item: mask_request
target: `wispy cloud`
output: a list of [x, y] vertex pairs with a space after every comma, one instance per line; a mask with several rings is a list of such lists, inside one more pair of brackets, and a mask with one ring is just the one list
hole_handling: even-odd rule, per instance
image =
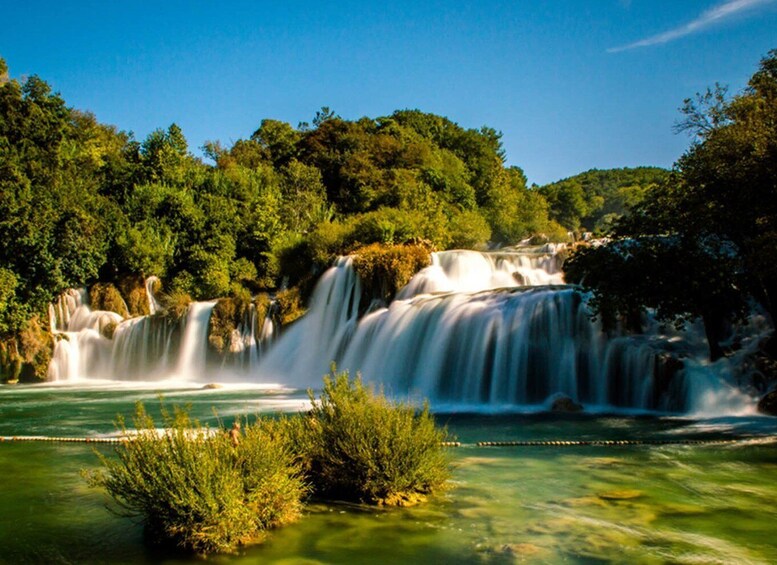
[[704, 12], [695, 19], [681, 26], [653, 36], [626, 45], [607, 49], [608, 53], [615, 53], [632, 49], [662, 44], [669, 42], [682, 37], [696, 33], [736, 15], [748, 11], [752, 12], [757, 8], [774, 2], [776, 0], [728, 0]]

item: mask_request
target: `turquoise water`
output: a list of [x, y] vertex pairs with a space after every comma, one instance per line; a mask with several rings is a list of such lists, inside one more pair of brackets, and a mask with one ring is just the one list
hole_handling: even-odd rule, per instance
[[[386, 510], [339, 504], [312, 504], [301, 522], [274, 532], [266, 542], [236, 555], [210, 559], [218, 563], [761, 563], [777, 563], [777, 445], [769, 437], [777, 434], [776, 419], [755, 417], [708, 420], [620, 416], [478, 415], [442, 414], [437, 417], [466, 445], [451, 450], [455, 467], [450, 490], [416, 508]], [[103, 493], [88, 487], [79, 472], [97, 466], [94, 447], [84, 444], [2, 442], [0, 446], [0, 563], [184, 563], [193, 559], [155, 552], [144, 544], [142, 526], [134, 519], [113, 514]], [[143, 400], [153, 411], [159, 404], [153, 387], [0, 387], [0, 435], [93, 436], [113, 433], [116, 414], [131, 415], [135, 400]], [[168, 403], [191, 403], [194, 414], [210, 423], [229, 422], [235, 414], [297, 410], [305, 404], [303, 392], [244, 388], [209, 390], [167, 388], [163, 395]], [[744, 441], [729, 444], [596, 447], [475, 447], [475, 441], [567, 439], [699, 439], [739, 438]], [[97, 447], [110, 453], [111, 445]]]

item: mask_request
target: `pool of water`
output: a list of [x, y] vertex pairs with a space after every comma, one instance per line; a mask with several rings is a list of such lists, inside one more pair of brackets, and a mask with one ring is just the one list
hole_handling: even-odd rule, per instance
[[[436, 415], [464, 445], [451, 449], [454, 467], [450, 490], [415, 508], [384, 510], [344, 504], [311, 504], [300, 522], [274, 532], [264, 544], [246, 549], [239, 555], [212, 558], [216, 563], [605, 563], [777, 563], [777, 481], [777, 419], [758, 417], [705, 420], [624, 415], [568, 416], [505, 414], [495, 415], [450, 413]], [[114, 514], [103, 492], [88, 487], [80, 472], [98, 465], [93, 446], [74, 443], [0, 442], [0, 563], [184, 563], [191, 558], [159, 553], [144, 544], [142, 527], [136, 519]], [[29, 435], [82, 437], [112, 434], [117, 413], [129, 418], [138, 399], [153, 411], [159, 410], [156, 386], [96, 386], [0, 387], [0, 436]], [[163, 389], [165, 403], [190, 404], [195, 415], [211, 424], [230, 423], [234, 415], [298, 410], [305, 406], [306, 394], [277, 388], [238, 387], [210, 390], [184, 386]], [[478, 441], [573, 440], [578, 439], [739, 439], [726, 444], [545, 447], [476, 447]], [[110, 453], [110, 445], [97, 445], [97, 449]]]

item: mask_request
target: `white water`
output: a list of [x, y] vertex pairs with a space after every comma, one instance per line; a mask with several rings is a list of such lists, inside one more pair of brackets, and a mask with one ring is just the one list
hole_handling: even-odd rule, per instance
[[[71, 292], [52, 307], [52, 316], [67, 332], [68, 340], [60, 340], [50, 370], [51, 379], [175, 380], [206, 382], [242, 375], [242, 380], [317, 388], [334, 360], [340, 370], [360, 371], [366, 380], [381, 383], [393, 394], [429, 398], [436, 406], [466, 406], [470, 409], [546, 408], [557, 395], [567, 395], [590, 410], [652, 410], [711, 414], [747, 412], [754, 401], [731, 385], [732, 367], [693, 360], [692, 347], [678, 337], [660, 336], [657, 325], [651, 336], [606, 336], [590, 318], [582, 295], [562, 284], [561, 261], [555, 248], [544, 247], [495, 252], [453, 251], [432, 254], [432, 264], [417, 274], [389, 306], [363, 315], [359, 310], [363, 290], [348, 257], [343, 257], [323, 275], [314, 292], [309, 311], [276, 341], [271, 320], [257, 320], [253, 306], [231, 337], [227, 354], [218, 360], [208, 347], [208, 321], [215, 303], [193, 303], [180, 325], [158, 315], [118, 321], [112, 341], [100, 335], [101, 324], [117, 323], [116, 315], [89, 311], [79, 293]], [[684, 351], [686, 369], [673, 376], [662, 369], [667, 349]], [[150, 305], [154, 299], [150, 292], [153, 283], [146, 282]]]
[[146, 279], [145, 283], [145, 287], [149, 308], [150, 316], [162, 311], [162, 307], [157, 300], [154, 294], [154, 286], [160, 282], [159, 278], [155, 276], [151, 276]]
[[[215, 302], [193, 302], [180, 322], [162, 315], [142, 316], [125, 320], [114, 312], [92, 311], [88, 306], [88, 297], [84, 290], [73, 290], [64, 294], [50, 307], [51, 327], [57, 341], [48, 373], [50, 381], [60, 381], [85, 383], [101, 380], [134, 381], [164, 381], [168, 383], [202, 381], [217, 377], [222, 380], [246, 379], [248, 372], [255, 369], [263, 349], [274, 338], [271, 319], [257, 320], [256, 310], [252, 305], [246, 318], [234, 333], [230, 346], [231, 358], [213, 366], [208, 364], [208, 324]], [[109, 324], [116, 325], [111, 339], [105, 336], [104, 331]], [[150, 293], [152, 285], [147, 281], [146, 288]], [[148, 303], [156, 302], [150, 294]]]
[[662, 351], [670, 340], [659, 337], [607, 337], [591, 319], [582, 296], [570, 287], [564, 287], [556, 255], [537, 250], [485, 254], [471, 251], [454, 251], [432, 254], [432, 265], [417, 274], [390, 305], [359, 317], [357, 309], [361, 292], [349, 258], [343, 258], [323, 276], [316, 289], [309, 313], [284, 335], [259, 365], [259, 380], [316, 388], [333, 360], [339, 368], [361, 373], [366, 380], [383, 384], [391, 393], [429, 399], [436, 405], [497, 409], [513, 407], [548, 406], [553, 398], [563, 394], [593, 410], [625, 409], [681, 412], [698, 409], [698, 398], [719, 399], [721, 412], [749, 411], [754, 401], [729, 384], [717, 365], [679, 375], [671, 382], [661, 383]]
[[188, 311], [181, 342], [181, 347], [175, 374], [179, 378], [192, 379], [199, 375], [206, 363], [208, 340], [208, 324], [212, 310], [215, 306], [216, 302], [196, 302], [191, 304]]

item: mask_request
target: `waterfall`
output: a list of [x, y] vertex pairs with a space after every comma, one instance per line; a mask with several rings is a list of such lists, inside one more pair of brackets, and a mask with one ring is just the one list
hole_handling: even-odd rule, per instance
[[208, 324], [211, 313], [216, 303], [212, 302], [195, 302], [190, 305], [187, 316], [181, 341], [180, 352], [175, 372], [177, 377], [188, 379], [201, 374], [205, 368], [208, 340]]
[[358, 307], [361, 295], [361, 284], [352, 266], [352, 258], [340, 257], [334, 266], [324, 273], [317, 285], [311, 300], [310, 307], [304, 317], [291, 326], [288, 330], [268, 352], [259, 365], [258, 372], [261, 378], [274, 382], [295, 383], [307, 386], [318, 386], [322, 375], [328, 372], [330, 363], [339, 358], [358, 322]]
[[160, 284], [160, 279], [155, 276], [149, 276], [145, 281], [145, 289], [148, 302], [150, 315], [154, 315], [162, 310], [162, 307], [155, 297], [154, 292], [154, 286]]
[[[56, 344], [48, 372], [49, 381], [79, 381], [92, 379], [130, 381], [142, 381], [171, 379], [201, 381], [217, 378], [246, 377], [255, 370], [263, 353], [275, 337], [274, 327], [270, 314], [259, 320], [254, 304], [250, 306], [246, 315], [235, 331], [227, 354], [218, 366], [208, 366], [208, 339], [209, 319], [216, 302], [193, 302], [180, 321], [158, 312], [153, 315], [124, 319], [116, 313], [90, 310], [86, 293], [84, 289], [68, 291], [49, 307], [49, 313]], [[146, 287], [150, 293], [153, 283], [147, 280]], [[149, 300], [159, 305], [149, 293]]]
[[671, 333], [653, 321], [646, 335], [607, 334], [590, 316], [585, 294], [563, 283], [561, 246], [517, 247], [488, 253], [461, 250], [433, 253], [430, 265], [416, 274], [389, 305], [361, 312], [362, 287], [350, 257], [341, 257], [318, 281], [307, 313], [278, 336], [272, 321], [273, 304], [267, 309], [249, 305], [230, 333], [220, 336], [222, 354], [209, 345], [209, 320], [217, 302], [193, 302], [180, 320], [163, 315], [153, 295], [154, 277], [145, 282], [152, 315], [124, 320], [115, 313], [89, 310], [85, 290], [66, 292], [50, 308], [51, 323], [57, 343], [48, 374], [52, 380], [108, 379], [113, 380], [163, 380], [171, 378], [197, 382], [236, 379], [318, 388], [331, 363], [383, 385], [389, 393], [429, 399], [437, 406], [500, 409], [548, 408], [556, 396], [564, 395], [592, 410], [643, 410], [673, 412], [743, 411], [754, 403], [733, 385], [733, 368], [700, 362], [704, 334], [690, 324], [684, 333]]
[[[677, 336], [608, 336], [590, 316], [585, 295], [563, 283], [558, 256], [548, 247], [490, 253], [451, 251], [432, 254], [432, 264], [418, 273], [388, 306], [359, 317], [357, 306], [361, 292], [350, 258], [341, 258], [322, 278], [313, 295], [309, 313], [292, 327], [261, 362], [258, 371], [260, 380], [289, 383], [301, 387], [317, 387], [333, 360], [338, 368], [361, 373], [366, 380], [377, 382], [393, 393], [431, 399], [437, 405], [501, 408], [549, 405], [553, 398], [563, 394], [593, 410], [628, 409], [681, 412], [692, 410], [700, 388], [734, 390], [719, 379], [694, 380], [695, 386], [682, 384], [683, 372], [677, 369], [667, 375], [663, 361]], [[751, 401], [736, 391], [740, 404]]]
[[102, 334], [110, 327], [119, 324], [122, 320], [121, 316], [112, 312], [90, 310], [88, 306], [88, 296], [85, 289], [72, 289], [64, 294], [49, 308], [50, 324], [55, 340], [55, 347], [48, 370], [48, 378], [53, 381], [85, 379], [101, 373], [103, 368], [109, 365], [111, 357], [111, 341]]

